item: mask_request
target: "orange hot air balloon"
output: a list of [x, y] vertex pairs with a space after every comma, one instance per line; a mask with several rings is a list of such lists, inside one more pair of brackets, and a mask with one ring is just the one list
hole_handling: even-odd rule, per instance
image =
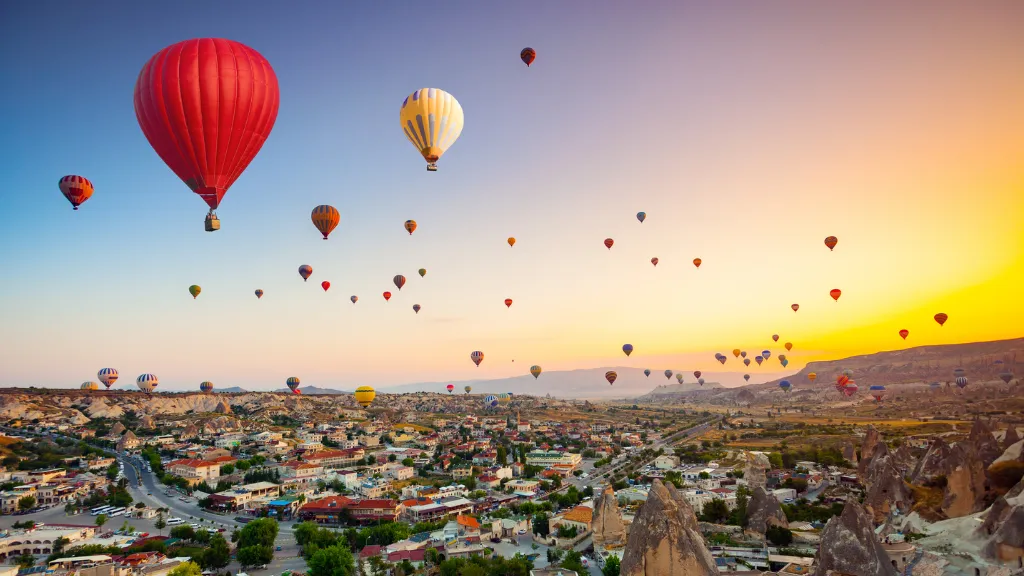
[[656, 267], [659, 261], [660, 260], [656, 257], [655, 257], [651, 259], [651, 263]]
[[832, 251], [836, 245], [837, 245], [838, 241], [837, 237], [833, 236], [827, 236], [824, 241], [825, 245]]
[[786, 342], [784, 345], [787, 351], [791, 351], [793, 347], [793, 344], [790, 342]]
[[774, 334], [773, 333], [772, 338], [774, 342], [778, 342], [779, 338], [780, 338], [778, 334]]
[[383, 291], [383, 296], [386, 301], [390, 301], [389, 300], [392, 295], [391, 292], [387, 291], [385, 291], [384, 293]]
[[94, 187], [90, 181], [82, 176], [72, 175], [62, 177], [59, 181], [59, 188], [61, 192], [72, 205], [74, 210], [78, 210], [80, 205], [91, 197], [94, 191]]
[[702, 262], [703, 261], [699, 258], [695, 258], [692, 263], [696, 266], [695, 267], [699, 268]]
[[906, 340], [909, 334], [909, 330], [903, 329], [899, 331], [899, 335], [900, 335], [902, 339]]
[[402, 275], [397, 275], [392, 279], [397, 288], [400, 290], [402, 289], [406, 282], [406, 278]]
[[934, 320], [941, 326], [947, 321], [948, 317], [948, 315], [944, 313], [938, 313], [934, 316]]
[[611, 238], [606, 238], [604, 241], [604, 245], [610, 250], [614, 244], [614, 240]]
[[741, 352], [741, 350], [739, 349], [734, 349], [732, 352], [734, 356], [738, 358], [740, 356]]
[[332, 206], [326, 205], [319, 205], [312, 210], [311, 219], [314, 225], [322, 234], [324, 240], [327, 240], [330, 233], [336, 228], [340, 221], [340, 214], [337, 209]]
[[522, 61], [529, 67], [532, 64], [536, 57], [536, 52], [533, 48], [527, 47], [522, 50], [520, 56]]
[[331, 285], [329, 281], [323, 281], [321, 284], [322, 287], [325, 292], [329, 289]]
[[800, 305], [795, 303], [791, 305], [792, 310], [795, 312], [799, 310], [800, 306]]
[[411, 236], [418, 226], [415, 220], [408, 220], [404, 222], [404, 227], [408, 232]]
[[837, 289], [833, 289], [830, 292], [830, 296], [837, 302], [841, 295], [841, 290]]
[[504, 301], [506, 307], [510, 307], [512, 305], [513, 301], [512, 299], [508, 298], [507, 297]]
[[507, 241], [510, 247], [514, 246], [514, 245], [516, 242], [516, 238], [512, 237], [508, 237]]

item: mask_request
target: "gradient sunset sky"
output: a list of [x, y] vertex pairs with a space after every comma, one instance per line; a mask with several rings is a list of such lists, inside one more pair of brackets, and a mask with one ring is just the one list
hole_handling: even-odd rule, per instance
[[[712, 356], [738, 347], [755, 353], [791, 340], [790, 370], [815, 360], [912, 346], [1020, 337], [1024, 318], [1024, 2], [609, 2], [293, 2], [57, 2], [41, 0], [0, 5], [0, 366], [0, 386], [74, 387], [107, 365], [119, 369], [125, 387], [144, 371], [159, 375], [162, 389], [195, 389], [202, 380], [254, 389], [280, 388], [292, 374], [308, 385], [339, 387], [513, 376], [538, 363], [547, 371], [604, 366], [723, 370]], [[267, 144], [221, 203], [222, 231], [203, 232], [205, 205], [159, 160], [140, 131], [131, 102], [136, 77], [148, 57], [175, 41], [211, 35], [244, 42], [269, 59], [280, 81], [281, 111]], [[465, 110], [465, 130], [431, 174], [397, 123], [401, 101], [421, 86], [453, 93]], [[76, 213], [60, 194], [56, 181], [68, 173], [91, 178], [97, 193]], [[326, 243], [310, 223], [310, 209], [324, 202], [340, 209], [342, 222]], [[518, 58], [525, 45], [539, 53], [529, 70]], [[301, 263], [315, 267], [308, 283], [296, 274]], [[468, 358], [473, 349], [487, 354], [479, 370]], [[410, 217], [420, 224], [411, 238], [401, 226]], [[390, 282], [396, 273], [409, 278], [401, 293]], [[834, 253], [822, 244], [828, 234], [840, 237]], [[752, 377], [779, 369], [775, 356]], [[950, 314], [945, 328], [931, 320], [936, 311]], [[191, 283], [204, 288], [196, 301], [186, 291]], [[636, 348], [628, 360], [620, 350], [626, 341]]]

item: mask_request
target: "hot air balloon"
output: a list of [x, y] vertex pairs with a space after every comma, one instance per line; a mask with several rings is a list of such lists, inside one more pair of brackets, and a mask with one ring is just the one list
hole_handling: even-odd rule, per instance
[[72, 205], [74, 210], [78, 210], [80, 205], [90, 198], [94, 191], [94, 187], [90, 181], [82, 176], [72, 175], [62, 177], [59, 181], [59, 189], [65, 197]]
[[512, 299], [508, 298], [507, 297], [504, 301], [505, 304], [508, 309], [511, 305], [512, 305], [513, 301]]
[[684, 377], [682, 373], [680, 372], [681, 373], [676, 373], [676, 378], [678, 383], [681, 384], [684, 382]]
[[697, 370], [693, 372], [695, 378], [700, 378], [702, 374], [703, 373], [699, 370]]
[[609, 371], [605, 373], [605, 377], [607, 381], [608, 381], [610, 385], [614, 384], [614, 383], [617, 378], [617, 373], [614, 371]]
[[848, 397], [852, 397], [858, 391], [859, 387], [855, 382], [851, 381], [848, 384], [840, 389], [841, 393]]
[[530, 373], [537, 379], [542, 372], [542, 367], [538, 365], [534, 365], [530, 367]]
[[327, 240], [329, 235], [337, 226], [340, 221], [340, 214], [337, 209], [332, 206], [326, 205], [319, 205], [312, 210], [311, 219], [315, 227], [321, 232], [324, 240]]
[[408, 231], [409, 235], [413, 234], [417, 227], [416, 221], [411, 219], [405, 221], [404, 226], [405, 230]]
[[833, 236], [827, 236], [824, 241], [825, 245], [832, 251], [836, 245], [837, 245], [838, 241], [837, 237]]
[[302, 393], [301, 389], [295, 389], [293, 392], [294, 395], [302, 395]]
[[813, 372], [812, 372], [807, 375], [808, 380], [812, 382], [812, 383], [816, 380], [817, 376], [817, 374]]
[[220, 225], [215, 212], [227, 191], [257, 154], [272, 130], [277, 117], [279, 98], [277, 78], [271, 66], [258, 52], [240, 43], [224, 39], [203, 38], [178, 42], [158, 52], [143, 66], [135, 86], [134, 105], [139, 125], [150, 144], [171, 170], [208, 204], [210, 210], [206, 218], [206, 231], [218, 230]]
[[727, 359], [728, 358], [724, 355], [720, 355], [716, 358], [720, 361], [720, 363], [724, 365], [726, 363]]
[[464, 391], [467, 395], [468, 394], [472, 391], [472, 387], [468, 385], [466, 386], [464, 386]]
[[966, 387], [968, 384], [968, 379], [964, 376], [960, 376], [955, 379], [955, 382], [956, 386], [962, 389]]
[[1013, 378], [1013, 374], [1012, 373], [1007, 371], [1008, 372], [1002, 372], [999, 374], [999, 378], [1004, 381], [1005, 384], [1009, 384]]
[[400, 113], [400, 124], [409, 141], [414, 145], [426, 161], [428, 171], [437, 171], [437, 161], [458, 138], [463, 128], [464, 116], [462, 108], [455, 98], [442, 90], [434, 88], [423, 88], [414, 92], [403, 101]]
[[478, 368], [484, 357], [484, 353], [481, 351], [475, 351], [471, 353], [471, 359], [475, 364]]
[[414, 304], [412, 308], [413, 308], [414, 312], [418, 314], [418, 312], [421, 310], [421, 306], [418, 304]]
[[614, 240], [611, 238], [606, 238], [604, 241], [604, 245], [610, 250], [614, 243]]
[[513, 247], [516, 242], [516, 238], [512, 237], [510, 237], [507, 239], [507, 243], [508, 243], [510, 247]]
[[781, 354], [777, 356], [780, 361], [783, 360], [787, 359], [786, 355], [785, 354]]
[[948, 315], [944, 313], [938, 313], [934, 315], [934, 320], [942, 327], [948, 319]]
[[762, 358], [766, 360], [770, 358], [771, 354], [770, 350], [763, 350], [761, 353]]
[[375, 390], [369, 386], [360, 386], [354, 391], [354, 396], [357, 403], [364, 408], [368, 407], [372, 403], [375, 398]]
[[838, 376], [836, 380], [836, 384], [837, 388], [842, 388], [848, 385], [851, 381], [849, 377], [844, 374], [839, 376]]
[[740, 354], [742, 358], [746, 358], [747, 356], [747, 352], [742, 350]]
[[389, 291], [385, 291], [384, 293], [383, 291], [383, 296], [386, 301], [390, 301], [389, 300], [392, 295]]
[[659, 261], [660, 260], [656, 257], [655, 257], [651, 259], [651, 261], [652, 265], [656, 267]]
[[119, 375], [117, 370], [113, 368], [104, 368], [99, 370], [97, 374], [99, 380], [108, 389], [115, 384], [118, 379]]
[[903, 329], [902, 328], [899, 332], [900, 337], [905, 340], [908, 336], [909, 334], [909, 330]]
[[664, 374], [667, 379], [671, 379], [673, 372], [670, 370], [666, 370], [665, 369]]
[[739, 357], [741, 352], [740, 349], [734, 349], [732, 352], [733, 356], [738, 358]]
[[649, 369], [645, 369], [644, 371], [645, 377], [649, 377], [651, 373], [651, 370]]
[[853, 370], [849, 369], [844, 369], [843, 372], [844, 375], [850, 378], [852, 378], [854, 374]]
[[700, 386], [704, 386], [703, 385], [705, 382], [706, 381], [702, 378], [698, 378], [697, 381]]
[[485, 408], [492, 408], [497, 406], [498, 402], [497, 398], [493, 395], [486, 395], [483, 401]]
[[425, 268], [422, 268], [418, 270], [418, 272], [421, 277], [425, 277], [425, 276], [427, 272]]
[[536, 51], [529, 47], [527, 47], [521, 50], [520, 57], [521, 59], [528, 67], [532, 64], [536, 57]]
[[296, 377], [289, 377], [286, 381], [287, 387], [294, 392], [299, 388], [300, 384], [300, 379]]
[[965, 376], [966, 372], [963, 368], [959, 367], [954, 369], [953, 373], [955, 377], [960, 377]]
[[255, 289], [255, 294], [259, 300], [261, 298], [264, 293], [265, 292], [261, 289], [257, 289], [256, 291]]
[[743, 377], [746, 382], [749, 382], [750, 376], [749, 374], [744, 374]]
[[209, 381], [205, 381], [200, 384], [200, 388], [201, 392], [206, 393], [211, 392], [214, 388], [213, 383]]
[[312, 267], [308, 265], [301, 265], [298, 269], [298, 274], [302, 277], [304, 281], [308, 281], [308, 279], [311, 275], [313, 271]]
[[751, 362], [751, 359], [749, 358], [745, 358], [744, 357], [743, 362], [745, 366], [749, 366]]
[[508, 404], [511, 400], [511, 398], [508, 393], [501, 393], [497, 396], [499, 403], [504, 404]]
[[780, 358], [780, 362], [784, 369], [785, 368], [787, 367], [789, 362], [788, 359], [784, 358]]
[[839, 301], [838, 300], [841, 295], [841, 290], [837, 289], [832, 289], [829, 294], [835, 301]]
[[779, 382], [779, 387], [785, 392], [789, 393], [792, 387], [791, 383], [787, 380], [783, 380]]
[[331, 285], [330, 282], [325, 280], [321, 284], [322, 287], [325, 292], [329, 289]]
[[633, 350], [633, 345], [627, 343], [622, 346], [622, 351], [629, 357]]
[[694, 258], [693, 261], [693, 265], [694, 263], [695, 267], [699, 268], [702, 262], [701, 258]]
[[873, 385], [869, 387], [869, 393], [877, 402], [881, 402], [886, 393], [886, 387], [883, 385]]
[[159, 383], [158, 379], [155, 375], [146, 373], [148, 374], [141, 374], [136, 381], [137, 387], [142, 391], [148, 394], [152, 392], [157, 387]]
[[197, 297], [201, 292], [201, 287], [197, 285], [191, 285], [188, 290], [191, 295], [192, 295], [195, 300]]
[[929, 388], [934, 391], [938, 390], [942, 387], [941, 386], [940, 382], [935, 381], [937, 382], [932, 382], [929, 384]]
[[758, 365], [759, 366], [761, 365], [764, 359], [762, 356], [758, 355], [759, 356], [755, 356], [754, 359]]
[[446, 388], [450, 395], [451, 394], [455, 388], [453, 384], [448, 384], [446, 387]]
[[98, 390], [99, 386], [96, 382], [86, 381], [88, 382], [83, 382], [80, 386], [80, 390], [94, 391]]
[[793, 344], [790, 342], [786, 342], [784, 345], [787, 351], [791, 351], [793, 347]]
[[799, 304], [795, 303], [791, 305], [792, 310], [795, 312], [796, 312], [799, 310], [800, 306]]
[[778, 334], [774, 334], [773, 333], [772, 338], [774, 342], [778, 342], [778, 341], [780, 337]]
[[349, 297], [351, 301], [354, 305], [358, 300], [358, 296], [354, 295], [353, 295]]
[[406, 278], [402, 275], [396, 275], [393, 279], [394, 283], [399, 290], [404, 286], [406, 282]]
[[646, 217], [646, 213], [642, 211], [638, 212], [636, 216], [640, 223], [643, 223]]

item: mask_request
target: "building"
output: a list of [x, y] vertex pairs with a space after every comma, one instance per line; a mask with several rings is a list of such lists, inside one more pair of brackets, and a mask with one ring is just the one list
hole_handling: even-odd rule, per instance
[[121, 436], [116, 445], [116, 450], [121, 453], [137, 449], [141, 443], [133, 432], [129, 430], [127, 431]]
[[568, 465], [574, 468], [580, 464], [583, 457], [579, 454], [566, 452], [539, 450], [530, 451], [526, 456], [526, 461], [527, 465], [546, 467], [553, 466], [557, 464], [564, 465]]
[[214, 494], [209, 497], [214, 508], [232, 511], [259, 507], [266, 503], [277, 498], [280, 494], [280, 485], [268, 482], [257, 482]]
[[451, 485], [440, 487], [436, 496], [437, 499], [442, 499], [456, 497], [465, 497], [467, 494], [467, 490], [465, 486], [461, 484], [451, 484]]
[[669, 454], [664, 454], [655, 458], [655, 467], [664, 470], [669, 470], [677, 468], [680, 463], [679, 457]]
[[215, 448], [226, 448], [228, 449], [240, 446], [245, 439], [245, 435], [240, 433], [225, 433], [217, 436], [214, 441]]
[[317, 464], [326, 469], [342, 468], [348, 466], [356, 464], [365, 457], [365, 451], [361, 448], [353, 449], [318, 451], [303, 455], [303, 461], [312, 464]]
[[400, 514], [400, 506], [397, 501], [388, 499], [352, 499], [342, 496], [334, 496], [308, 503], [299, 508], [298, 516], [305, 521], [312, 521], [323, 524], [336, 524], [347, 516], [353, 520], [363, 523], [386, 521], [397, 521]]
[[66, 538], [69, 542], [68, 547], [92, 537], [98, 528], [91, 526], [60, 525], [23, 532], [14, 532], [7, 536], [0, 537], [0, 561], [26, 554], [45, 555], [52, 553], [53, 544], [60, 538]]
[[458, 515], [472, 513], [473, 509], [473, 503], [465, 498], [452, 498], [438, 502], [409, 507], [406, 511], [406, 515], [410, 522], [414, 523], [419, 522], [432, 522]]
[[220, 474], [220, 465], [219, 463], [196, 459], [184, 459], [170, 462], [164, 467], [166, 471], [173, 475], [181, 477], [191, 481], [200, 482], [209, 479], [216, 479]]
[[324, 468], [321, 464], [316, 464], [300, 461], [290, 461], [281, 464], [279, 468], [281, 473], [281, 478], [301, 478], [318, 477], [324, 473]]
[[387, 475], [397, 481], [405, 480], [413, 477], [415, 473], [414, 468], [400, 464], [392, 463], [387, 467], [386, 472]]
[[593, 509], [587, 506], [578, 506], [560, 515], [549, 518], [549, 527], [553, 529], [552, 534], [559, 526], [576, 527], [579, 533], [590, 532], [592, 525]]

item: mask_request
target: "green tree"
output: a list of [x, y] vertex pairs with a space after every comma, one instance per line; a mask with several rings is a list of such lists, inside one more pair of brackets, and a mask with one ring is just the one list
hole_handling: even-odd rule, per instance
[[18, 509], [23, 511], [28, 510], [34, 507], [36, 503], [36, 498], [30, 495], [22, 497], [18, 500]]
[[16, 565], [23, 569], [32, 567], [35, 563], [35, 559], [34, 555], [30, 554], [22, 554], [16, 558]]
[[561, 563], [561, 567], [568, 570], [571, 570], [584, 575], [589, 573], [586, 568], [582, 564], [582, 557], [581, 553], [573, 550], [567, 552]]
[[188, 525], [174, 526], [170, 532], [170, 537], [190, 541], [195, 540], [196, 535], [194, 529]]
[[154, 525], [158, 530], [158, 531], [162, 536], [162, 531], [167, 525], [162, 512], [158, 514], [157, 519]]
[[533, 533], [543, 537], [548, 536], [550, 531], [548, 520], [548, 515], [545, 513], [538, 513], [534, 515], [532, 523]]
[[227, 567], [230, 563], [231, 559], [230, 554], [230, 549], [225, 539], [219, 532], [212, 536], [208, 545], [201, 557], [202, 565], [206, 568], [211, 568], [217, 570]]
[[228, 475], [232, 474], [235, 470], [235, 466], [231, 464], [226, 464], [220, 467], [220, 471], [222, 475]]
[[254, 546], [262, 546], [273, 547], [279, 528], [276, 520], [269, 518], [261, 518], [248, 523], [241, 530], [239, 534], [238, 547], [243, 548]]
[[497, 449], [497, 463], [502, 466], [507, 465], [507, 460], [508, 456], [507, 454], [507, 450], [504, 445], [499, 445]]
[[263, 565], [269, 563], [273, 557], [273, 549], [271, 546], [259, 545], [253, 545], [245, 547], [239, 547], [237, 553], [237, 560], [242, 567], [249, 567]]
[[309, 576], [354, 576], [356, 573], [355, 560], [350, 550], [342, 544], [338, 544], [316, 551], [308, 561]]
[[773, 452], [768, 455], [769, 461], [773, 468], [783, 468], [784, 466], [782, 456], [779, 452]]
[[730, 512], [725, 501], [719, 498], [714, 498], [703, 505], [699, 520], [712, 523], [724, 523], [729, 518]]
[[787, 546], [793, 542], [793, 533], [788, 529], [780, 526], [772, 525], [766, 531], [766, 538], [775, 545], [780, 547]]
[[182, 563], [175, 567], [169, 572], [168, 576], [201, 576], [203, 570], [195, 563], [190, 561]]
[[602, 568], [602, 576], [620, 576], [621, 567], [619, 557], [611, 554], [605, 562], [605, 564]]
[[96, 517], [95, 522], [95, 523], [97, 527], [101, 527], [107, 522], [108, 518], [106, 514], [101, 514]]

